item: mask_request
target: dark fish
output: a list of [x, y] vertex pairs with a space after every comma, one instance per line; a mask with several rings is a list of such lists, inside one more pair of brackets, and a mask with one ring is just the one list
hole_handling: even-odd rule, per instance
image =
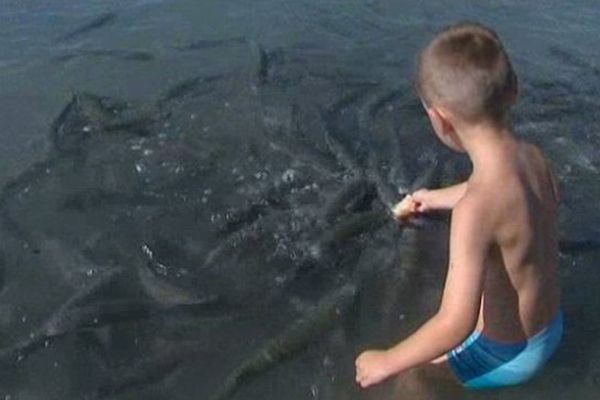
[[356, 177], [363, 175], [363, 171], [356, 158], [346, 144], [344, 143], [338, 138], [333, 130], [332, 122], [329, 119], [324, 122], [324, 135], [325, 141], [330, 151], [336, 158], [341, 166], [345, 168], [350, 173]]
[[17, 343], [10, 347], [6, 348], [0, 350], [0, 361], [9, 363], [18, 361], [40, 348], [46, 346], [55, 337], [65, 333], [77, 318], [70, 316], [71, 310], [82, 307], [88, 312], [87, 303], [102, 291], [113, 284], [116, 278], [120, 276], [124, 271], [121, 267], [102, 273], [96, 280], [81, 290], [66, 301], [59, 309], [54, 316], [47, 321], [41, 329], [33, 334], [28, 338]]
[[42, 347], [46, 347], [54, 340], [68, 333], [84, 329], [95, 329], [108, 325], [125, 322], [142, 320], [162, 315], [172, 316], [180, 313], [184, 315], [203, 315], [209, 317], [220, 315], [224, 311], [219, 307], [215, 308], [213, 304], [201, 302], [197, 304], [187, 304], [163, 307], [153, 301], [125, 300], [113, 300], [86, 305], [62, 308], [44, 324], [40, 330], [32, 334], [28, 338], [0, 351], [0, 362], [11, 363], [18, 362]]
[[301, 352], [312, 343], [319, 339], [321, 335], [334, 326], [341, 316], [345, 315], [353, 303], [357, 293], [357, 287], [352, 284], [347, 284], [327, 296], [318, 303], [314, 310], [295, 321], [279, 336], [269, 341], [254, 354], [233, 371], [217, 391], [210, 399], [215, 400], [223, 400], [232, 396], [245, 383]]
[[270, 143], [272, 148], [282, 152], [293, 158], [311, 166], [320, 172], [327, 175], [337, 175], [340, 170], [335, 160], [328, 155], [320, 151], [312, 144], [305, 140], [300, 139], [294, 135], [287, 135], [279, 131], [275, 132], [266, 128], [263, 132]]
[[269, 210], [280, 209], [289, 206], [286, 196], [294, 188], [305, 184], [300, 180], [276, 180], [261, 191], [244, 205], [238, 208], [231, 209], [225, 212], [225, 217], [223, 222], [218, 228], [220, 234], [225, 235], [230, 235], [231, 233], [251, 224], [269, 212]]
[[74, 95], [71, 101], [63, 110], [52, 125], [52, 137], [56, 149], [60, 151], [80, 151], [82, 142], [88, 137], [97, 133], [105, 133], [126, 132], [141, 136], [146, 136], [150, 125], [156, 121], [162, 115], [153, 109], [140, 111], [127, 102], [113, 99], [109, 97], [99, 96], [87, 93], [80, 93]]
[[268, 52], [260, 45], [258, 45], [258, 57], [259, 55], [257, 74], [257, 80], [258, 84], [263, 85], [268, 82], [271, 67], [272, 55]]
[[421, 175], [417, 176], [410, 186], [410, 192], [417, 190], [421, 188], [431, 188], [437, 186], [439, 180], [441, 176], [442, 168], [440, 167], [444, 164], [444, 160], [437, 159], [432, 157], [431, 160], [430, 165], [425, 169]]
[[205, 76], [189, 78], [178, 83], [172, 87], [160, 98], [159, 103], [167, 102], [174, 99], [178, 99], [190, 95], [198, 96], [209, 93], [211, 89], [208, 87], [204, 87], [204, 85], [218, 80], [222, 78], [221, 74], [213, 76]]
[[4, 255], [0, 250], [0, 293], [1, 293], [4, 287], [5, 281], [5, 259]]
[[375, 188], [372, 182], [361, 178], [354, 180], [343, 186], [325, 206], [324, 216], [327, 222], [334, 222], [339, 216], [343, 214], [357, 211], [364, 208], [364, 206], [372, 200]]
[[143, 388], [159, 382], [163, 380], [178, 369], [180, 365], [198, 352], [196, 349], [197, 345], [180, 345], [179, 348], [163, 350], [156, 356], [150, 359], [144, 360], [134, 365], [121, 368], [115, 373], [113, 377], [99, 387], [94, 395], [90, 399], [99, 399], [112, 398], [128, 391], [138, 388]]
[[559, 251], [563, 254], [569, 255], [574, 254], [585, 252], [589, 252], [596, 251], [600, 250], [600, 242], [592, 240], [576, 240], [561, 239], [559, 242]]
[[380, 210], [374, 210], [352, 214], [336, 223], [322, 235], [314, 251], [319, 255], [323, 251], [342, 244], [347, 241], [355, 237], [364, 233], [372, 232], [378, 229], [386, 223], [390, 221], [390, 217], [384, 212]]
[[204, 50], [216, 48], [248, 44], [248, 40], [242, 37], [232, 37], [234, 38], [221, 39], [217, 39], [209, 40], [211, 39], [198, 40], [183, 46], [175, 46], [176, 49], [183, 50]]
[[407, 96], [408, 88], [402, 88], [400, 89], [393, 90], [379, 97], [369, 105], [368, 109], [368, 113], [372, 119], [373, 118], [376, 117], [379, 112], [385, 107], [395, 102], [399, 99], [401, 99]]
[[600, 70], [597, 66], [585, 59], [581, 56], [572, 51], [568, 51], [560, 47], [556, 46], [550, 46], [549, 51], [550, 55], [556, 58], [563, 63], [584, 71], [589, 71], [596, 75], [600, 74]]
[[395, 190], [391, 183], [386, 180], [381, 173], [379, 166], [380, 162], [374, 151], [370, 149], [368, 155], [366, 173], [367, 178], [374, 183], [379, 199], [387, 208], [391, 215], [391, 209], [399, 200], [398, 190]]
[[67, 62], [77, 58], [85, 58], [89, 57], [100, 58], [108, 58], [127, 61], [131, 61], [146, 62], [154, 60], [155, 56], [151, 53], [146, 51], [126, 50], [96, 49], [98, 50], [83, 50], [76, 52], [64, 54], [55, 58], [54, 61], [59, 62]]
[[142, 252], [146, 257], [148, 262], [148, 266], [139, 264], [138, 275], [143, 288], [146, 294], [158, 304], [166, 307], [180, 305], [195, 305], [207, 303], [213, 303], [217, 301], [217, 296], [200, 297], [189, 291], [171, 284], [157, 276], [152, 272], [153, 270], [164, 271], [170, 268], [160, 263], [155, 257], [152, 250], [146, 244], [142, 244]]
[[118, 18], [116, 14], [112, 12], [108, 12], [99, 16], [95, 18], [89, 22], [69, 32], [62, 37], [61, 40], [70, 40], [82, 35], [86, 34], [94, 30], [101, 28], [106, 25], [111, 23]]
[[156, 195], [140, 193], [126, 193], [105, 191], [100, 189], [94, 189], [70, 195], [66, 197], [62, 204], [63, 209], [82, 211], [104, 206], [114, 206], [118, 205], [125, 206], [140, 206], [157, 205], [165, 201]]

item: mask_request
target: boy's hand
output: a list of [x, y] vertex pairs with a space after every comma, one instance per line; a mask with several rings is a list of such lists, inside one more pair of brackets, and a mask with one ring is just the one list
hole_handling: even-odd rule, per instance
[[412, 217], [417, 214], [429, 211], [431, 208], [428, 203], [429, 201], [428, 197], [429, 191], [426, 189], [421, 189], [411, 194], [407, 195], [398, 203], [393, 207], [392, 212], [395, 218], [401, 222], [405, 222]]
[[412, 198], [416, 205], [416, 213], [423, 213], [431, 211], [433, 208], [430, 203], [431, 203], [430, 196], [431, 191], [427, 189], [420, 189], [412, 193]]
[[386, 351], [376, 350], [369, 350], [371, 351], [366, 351], [359, 355], [355, 361], [356, 369], [356, 382], [363, 388], [379, 383], [392, 374], [389, 371], [389, 366], [388, 355]]

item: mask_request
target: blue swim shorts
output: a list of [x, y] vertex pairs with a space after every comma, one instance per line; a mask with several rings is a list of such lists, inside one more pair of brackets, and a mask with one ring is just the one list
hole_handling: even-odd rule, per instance
[[531, 379], [542, 367], [555, 351], [561, 339], [563, 331], [563, 314], [560, 310], [551, 323], [541, 331], [527, 340], [518, 343], [510, 344], [499, 343], [487, 338], [477, 331], [471, 334], [461, 345], [447, 353], [449, 365], [458, 379], [462, 382], [463, 386], [474, 389], [495, 388], [519, 384]]

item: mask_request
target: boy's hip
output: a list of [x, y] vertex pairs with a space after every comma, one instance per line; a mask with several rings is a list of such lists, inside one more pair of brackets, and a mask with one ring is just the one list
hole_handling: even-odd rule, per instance
[[549, 325], [541, 331], [525, 341], [512, 344], [499, 343], [484, 336], [480, 332], [476, 331], [472, 334], [460, 345], [447, 354], [450, 367], [463, 386], [471, 388], [488, 388], [508, 386], [522, 383], [532, 378], [543, 366], [555, 351], [562, 337], [563, 329], [563, 314], [560, 309], [557, 314]]

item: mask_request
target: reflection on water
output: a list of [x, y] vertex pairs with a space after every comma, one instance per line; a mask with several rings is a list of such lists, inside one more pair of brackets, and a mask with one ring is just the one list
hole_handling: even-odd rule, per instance
[[[414, 388], [425, 398], [556, 398], [567, 391], [575, 398], [592, 398], [598, 389], [596, 280], [598, 213], [594, 206], [598, 193], [597, 123], [589, 117], [596, 108], [597, 68], [589, 59], [591, 41], [579, 31], [593, 28], [582, 10], [581, 14], [508, 2], [477, 7], [466, 2], [450, 13], [440, 1], [425, 5], [408, 2], [313, 2], [238, 4], [142, 1], [127, 5], [91, 1], [85, 10], [66, 4], [40, 8], [26, 2], [7, 3], [0, 12], [13, 18], [1, 47], [7, 48], [0, 75], [7, 88], [0, 100], [13, 108], [6, 114], [4, 187], [0, 205], [3, 241], [0, 256], [0, 395], [13, 399], [118, 398], [269, 398], [296, 397], [322, 399], [396, 398]], [[353, 357], [368, 345], [388, 345], [409, 334], [436, 309], [445, 270], [447, 219], [425, 219], [414, 227], [399, 227], [390, 220], [388, 206], [404, 192], [418, 187], [452, 183], [469, 172], [464, 159], [450, 154], [434, 141], [411, 87], [412, 59], [425, 37], [445, 22], [469, 16], [499, 28], [520, 72], [522, 99], [514, 114], [517, 132], [544, 148], [560, 177], [564, 195], [561, 211], [562, 268], [567, 326], [563, 347], [542, 375], [526, 386], [494, 392], [467, 392], [432, 381], [419, 388], [399, 387], [392, 381], [371, 391], [358, 391], [353, 382]], [[553, 21], [560, 16], [565, 21], [560, 31], [543, 33], [532, 21]], [[31, 44], [20, 53], [14, 45], [21, 39]], [[23, 160], [13, 149], [27, 152]]]

